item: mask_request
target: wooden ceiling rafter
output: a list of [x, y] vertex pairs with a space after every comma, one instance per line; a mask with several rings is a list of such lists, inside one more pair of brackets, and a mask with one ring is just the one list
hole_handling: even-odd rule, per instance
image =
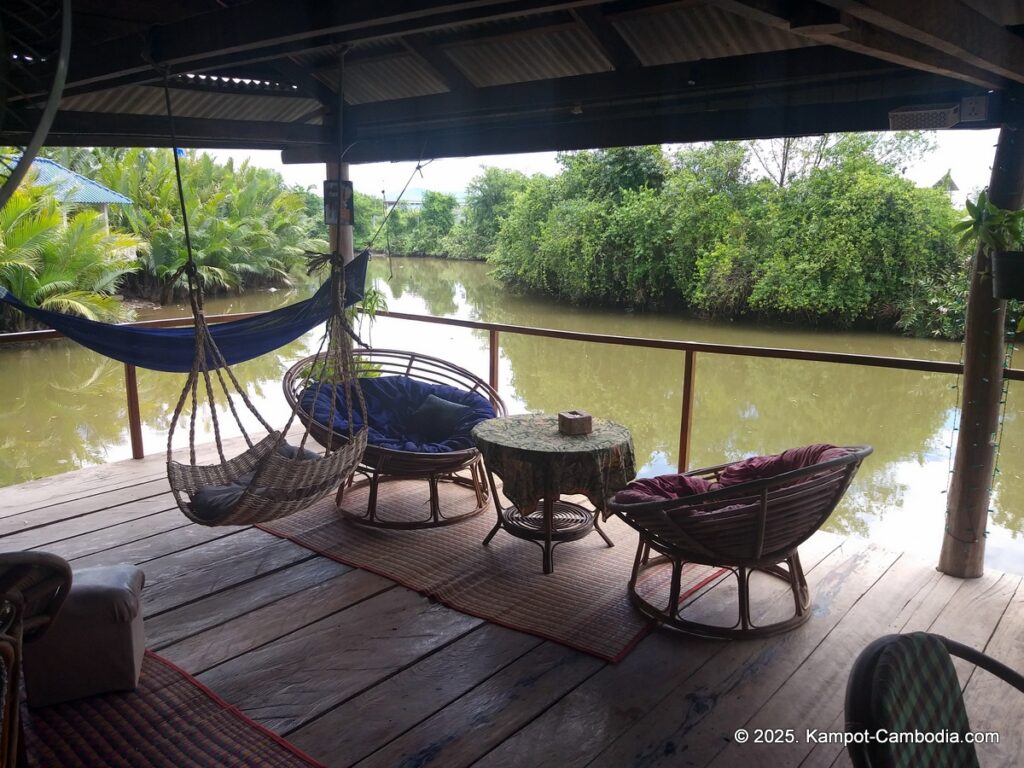
[[580, 26], [604, 55], [615, 70], [631, 70], [640, 68], [642, 64], [640, 59], [629, 45], [618, 32], [600, 8], [595, 7], [572, 9], [571, 13]]
[[962, 60], [979, 69], [989, 71], [1019, 83], [1024, 83], [1024, 39], [959, 0], [820, 0], [825, 4], [839, 9], [854, 17]]
[[709, 3], [729, 12], [763, 24], [807, 37], [821, 43], [870, 56], [904, 66], [960, 80], [983, 88], [996, 89], [1006, 86], [1004, 78], [987, 69], [980, 68], [938, 49], [884, 27], [880, 27], [839, 7], [841, 2], [825, 4], [828, 0], [796, 6], [786, 0], [708, 0]]
[[400, 0], [351, 0], [345, 3], [323, 3], [316, 0], [297, 0], [285, 6], [276, 0], [255, 0], [243, 6], [234, 6], [193, 18], [151, 28], [148, 41], [149, 50], [141, 51], [138, 35], [112, 41], [99, 46], [80, 49], [72, 54], [68, 88], [112, 79], [123, 81], [134, 76], [151, 77], [151, 67], [142, 60], [147, 55], [161, 64], [179, 70], [193, 64], [204, 65], [210, 58], [248, 60], [249, 55], [260, 56], [260, 51], [271, 49], [281, 56], [309, 49], [309, 45], [333, 44], [392, 38], [481, 21], [533, 15], [599, 3], [604, 0], [465, 0], [409, 10], [409, 4]]
[[399, 42], [403, 49], [410, 53], [440, 81], [451, 92], [459, 93], [473, 90], [477, 87], [454, 62], [422, 35], [408, 35], [399, 38]]

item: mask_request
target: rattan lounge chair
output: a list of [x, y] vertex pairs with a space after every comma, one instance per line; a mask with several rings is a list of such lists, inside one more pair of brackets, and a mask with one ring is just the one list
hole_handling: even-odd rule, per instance
[[[846, 693], [846, 731], [854, 735], [847, 747], [854, 768], [895, 768], [899, 766], [927, 766], [931, 768], [976, 768], [979, 764], [974, 744], [963, 738], [971, 730], [957, 674], [950, 655], [957, 656], [993, 674], [1024, 693], [1024, 676], [977, 650], [939, 635], [919, 632], [903, 635], [888, 635], [874, 641], [861, 652], [851, 670]], [[959, 734], [959, 739], [891, 741], [865, 738], [864, 734], [876, 734], [881, 730], [894, 734]]]
[[[809, 619], [809, 593], [797, 550], [826, 520], [844, 494], [863, 458], [870, 454], [871, 447], [836, 448], [822, 445], [840, 456], [767, 477], [696, 494], [637, 503], [623, 502], [627, 494], [619, 492], [609, 503], [609, 508], [639, 532], [640, 537], [629, 588], [634, 605], [645, 615], [687, 633], [710, 638], [764, 637], [793, 629]], [[729, 568], [738, 582], [738, 620], [731, 626], [721, 626], [684, 619], [679, 602], [681, 571], [687, 562]], [[752, 621], [749, 584], [751, 571], [760, 571], [787, 582], [793, 595], [795, 613], [785, 620], [758, 626]], [[671, 584], [665, 605], [654, 605], [638, 589], [638, 582], [648, 569], [671, 562]], [[674, 476], [686, 486], [692, 478], [708, 487], [745, 463], [734, 462]]]
[[0, 768], [12, 768], [25, 762], [18, 755], [23, 752], [24, 746], [20, 731], [20, 680], [22, 643], [38, 638], [47, 630], [69, 591], [72, 577], [68, 563], [58, 556], [41, 552], [9, 552], [0, 554], [0, 682], [0, 708], [3, 716], [0, 737]]
[[[426, 528], [460, 522], [480, 513], [487, 505], [489, 495], [480, 454], [465, 432], [465, 439], [455, 443], [464, 446], [453, 450], [447, 448], [450, 441], [433, 441], [445, 449], [430, 452], [397, 449], [393, 440], [382, 446], [375, 437], [372, 413], [369, 420], [370, 432], [360, 471], [366, 479], [342, 487], [338, 493], [339, 510], [354, 522], [378, 527], [403, 529]], [[487, 416], [505, 416], [506, 408], [498, 394], [489, 384], [465, 369], [432, 356], [397, 350], [358, 350], [353, 353], [356, 373], [362, 379], [383, 379], [387, 377], [404, 377], [424, 384], [450, 387], [489, 405]], [[420, 520], [390, 519], [378, 513], [377, 502], [380, 482], [397, 479], [423, 479], [428, 482], [430, 500], [428, 513]], [[303, 404], [302, 375], [315, 358], [309, 357], [292, 366], [284, 376], [284, 387], [289, 403], [309, 429], [310, 434], [323, 446], [337, 446], [346, 436], [337, 426], [333, 431], [325, 424], [313, 418]], [[445, 514], [440, 503], [439, 482], [449, 482], [473, 488], [476, 504], [471, 509]], [[357, 513], [341, 507], [345, 492], [369, 485], [369, 496], [366, 510]]]

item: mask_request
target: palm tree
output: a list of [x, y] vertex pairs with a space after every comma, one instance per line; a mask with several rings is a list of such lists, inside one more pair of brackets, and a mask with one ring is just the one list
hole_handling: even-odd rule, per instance
[[[102, 216], [97, 210], [61, 208], [46, 188], [22, 185], [0, 213], [0, 282], [25, 303], [31, 306], [107, 322], [127, 319], [131, 314], [114, 295], [123, 276], [139, 267], [136, 252], [143, 245], [138, 238], [115, 231], [108, 231]], [[19, 329], [27, 326], [29, 320], [19, 313], [10, 311], [5, 318], [5, 325]]]

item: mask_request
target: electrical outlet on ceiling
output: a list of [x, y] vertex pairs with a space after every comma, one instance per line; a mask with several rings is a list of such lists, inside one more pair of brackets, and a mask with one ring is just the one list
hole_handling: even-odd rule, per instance
[[960, 118], [961, 122], [980, 122], [988, 120], [988, 95], [980, 95], [982, 96], [963, 97], [961, 101]]

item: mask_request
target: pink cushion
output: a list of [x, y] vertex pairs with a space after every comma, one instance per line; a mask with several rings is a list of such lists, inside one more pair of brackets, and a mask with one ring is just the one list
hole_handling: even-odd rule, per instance
[[727, 467], [720, 476], [715, 488], [735, 485], [746, 482], [773, 477], [784, 473], [849, 455], [848, 449], [828, 444], [813, 444], [804, 447], [788, 449], [780, 454], [754, 457]]
[[713, 483], [701, 477], [680, 474], [666, 475], [631, 481], [625, 489], [614, 495], [613, 502], [621, 504], [633, 504], [667, 500], [697, 495], [746, 482], [773, 477], [784, 473], [849, 455], [848, 449], [828, 444], [813, 444], [803, 447], [789, 449], [780, 454], [753, 457], [729, 466], [721, 474], [718, 481]]
[[620, 491], [614, 496], [613, 501], [622, 504], [632, 504], [666, 500], [701, 494], [711, 490], [711, 484], [704, 478], [679, 474], [674, 474], [636, 480], [629, 483], [626, 489]]

